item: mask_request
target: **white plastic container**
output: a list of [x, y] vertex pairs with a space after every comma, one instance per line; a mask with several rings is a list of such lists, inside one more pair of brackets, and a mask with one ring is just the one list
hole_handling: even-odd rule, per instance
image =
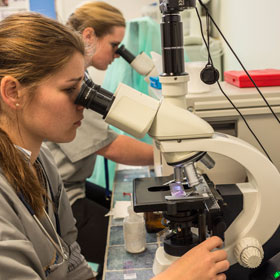
[[130, 252], [131, 253], [138, 253], [143, 252], [146, 248], [146, 236], [145, 223], [143, 215], [135, 213], [132, 208], [132, 206], [129, 206], [128, 209], [129, 216], [125, 217], [124, 219], [123, 226], [123, 230], [125, 247], [126, 251]]
[[207, 61], [197, 61], [193, 62], [189, 62], [185, 63], [185, 68], [186, 72], [190, 75], [190, 80], [188, 84], [188, 92], [191, 93], [198, 93], [209, 92], [210, 90], [210, 86], [201, 81], [200, 76], [201, 71], [204, 69], [207, 63]]

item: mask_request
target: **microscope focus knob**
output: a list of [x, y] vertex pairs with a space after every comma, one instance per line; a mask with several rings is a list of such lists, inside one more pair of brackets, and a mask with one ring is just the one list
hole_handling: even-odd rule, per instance
[[248, 237], [247, 237], [238, 242], [234, 250], [234, 254], [237, 260], [241, 266], [248, 268], [254, 268], [258, 267], [261, 263], [264, 256], [264, 254], [262, 246], [258, 240], [254, 238]]

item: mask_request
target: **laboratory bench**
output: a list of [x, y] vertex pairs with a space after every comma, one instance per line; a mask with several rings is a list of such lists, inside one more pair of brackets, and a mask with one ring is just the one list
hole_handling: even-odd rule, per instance
[[[115, 219], [110, 215], [109, 220], [107, 242], [104, 265], [103, 280], [119, 280], [130, 279], [147, 280], [151, 279], [154, 275], [152, 271], [153, 262], [156, 250], [160, 244], [160, 235], [153, 233], [146, 233], [146, 249], [144, 252], [135, 254], [129, 253], [125, 250], [123, 234], [123, 219]], [[130, 201], [131, 197], [127, 194], [132, 194], [133, 184], [133, 179], [137, 178], [150, 177], [150, 171], [148, 167], [140, 167], [142, 168], [125, 169], [116, 171], [112, 195], [112, 203], [111, 207], [112, 209], [117, 201]]]

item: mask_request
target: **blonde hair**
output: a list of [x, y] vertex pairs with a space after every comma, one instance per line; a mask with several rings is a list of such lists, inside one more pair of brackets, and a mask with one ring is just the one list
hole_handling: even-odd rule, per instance
[[[42, 79], [54, 74], [62, 68], [68, 62], [75, 52], [79, 52], [84, 55], [84, 46], [80, 36], [75, 34], [69, 29], [56, 21], [36, 13], [19, 13], [10, 15], [0, 22], [0, 82], [4, 76], [10, 75], [15, 78], [25, 87], [34, 89]], [[33, 173], [25, 156], [16, 148], [6, 132], [0, 128], [0, 167], [7, 180], [17, 193], [22, 193], [27, 201], [32, 207], [36, 214], [41, 214], [43, 210], [45, 191], [38, 179]], [[33, 90], [29, 91], [30, 96], [37, 93]], [[0, 113], [4, 112], [0, 108]]]
[[93, 28], [97, 37], [102, 37], [112, 32], [112, 28], [116, 26], [119, 27], [125, 27], [125, 20], [121, 12], [116, 8], [104, 2], [98, 1], [94, 2], [91, 2], [84, 4], [75, 10], [75, 11], [69, 18], [67, 24], [69, 26], [73, 29], [81, 33], [85, 28], [89, 27]]

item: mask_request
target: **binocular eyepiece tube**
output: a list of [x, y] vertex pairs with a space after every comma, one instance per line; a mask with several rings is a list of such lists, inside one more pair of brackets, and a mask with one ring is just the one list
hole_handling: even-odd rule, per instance
[[100, 114], [105, 118], [113, 102], [115, 97], [114, 97], [113, 93], [109, 92], [93, 82], [85, 72], [85, 75], [83, 83], [79, 94], [75, 101], [75, 104], [81, 105], [86, 108], [94, 111]]
[[122, 45], [116, 50], [116, 54], [120, 55], [124, 59], [130, 64], [135, 58], [135, 56], [127, 49], [126, 49], [124, 45]]

